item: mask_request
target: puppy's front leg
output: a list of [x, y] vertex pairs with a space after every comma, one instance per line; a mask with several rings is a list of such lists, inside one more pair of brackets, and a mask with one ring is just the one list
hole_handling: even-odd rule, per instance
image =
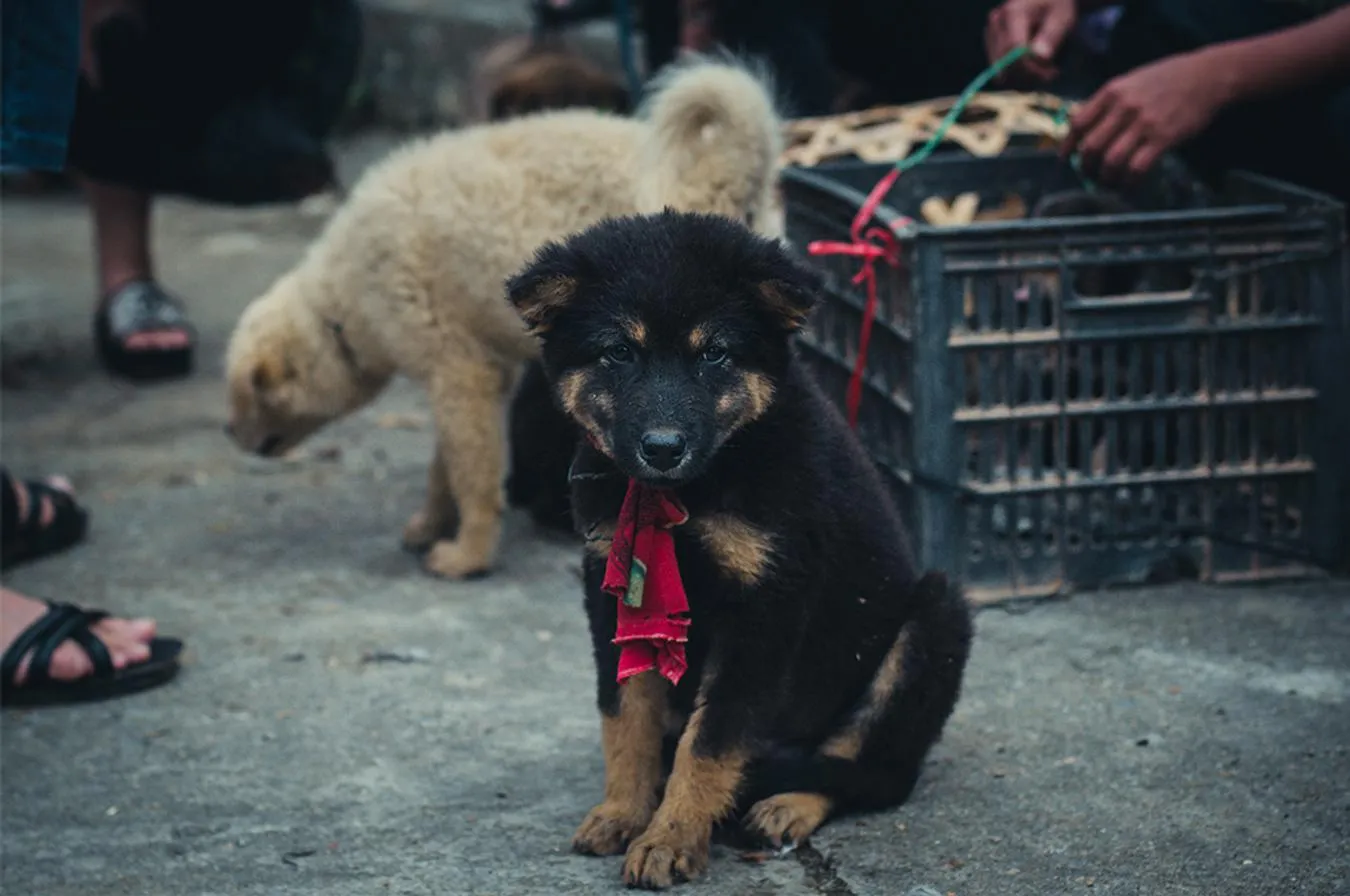
[[732, 809], [748, 757], [738, 741], [721, 736], [711, 737], [708, 730], [735, 723], [723, 713], [721, 719], [708, 714], [720, 712], [720, 707], [706, 703], [694, 710], [678, 743], [673, 769], [662, 802], [646, 831], [628, 849], [624, 867], [624, 879], [628, 886], [662, 890], [681, 880], [691, 880], [707, 868], [712, 829], [715, 822]]
[[576, 851], [596, 855], [613, 855], [620, 852], [647, 827], [657, 806], [661, 783], [663, 722], [670, 686], [658, 673], [649, 671], [634, 676], [618, 687], [618, 709], [616, 713], [602, 713], [602, 739], [605, 767], [605, 800], [592, 810], [573, 836], [573, 847]]
[[404, 528], [403, 543], [406, 549], [419, 552], [426, 549], [437, 540], [445, 538], [457, 525], [457, 509], [449, 488], [445, 452], [438, 434], [434, 456], [428, 471], [427, 491], [423, 509], [413, 514]]
[[453, 540], [435, 540], [423, 561], [426, 569], [436, 575], [455, 579], [488, 572], [495, 560], [505, 506], [503, 484], [505, 468], [506, 436], [505, 406], [512, 380], [510, 372], [486, 358], [463, 357], [443, 360], [444, 368], [437, 371], [430, 388], [446, 477], [452, 499], [459, 512], [459, 528]]

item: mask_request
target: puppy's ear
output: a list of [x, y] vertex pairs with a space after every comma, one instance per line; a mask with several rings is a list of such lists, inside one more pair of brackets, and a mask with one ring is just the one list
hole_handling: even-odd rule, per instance
[[540, 335], [548, 331], [559, 313], [573, 301], [579, 289], [580, 281], [574, 256], [562, 245], [550, 244], [540, 250], [532, 264], [507, 282], [508, 297], [531, 333]]
[[821, 277], [814, 271], [780, 253], [758, 272], [754, 282], [754, 290], [763, 308], [788, 332], [798, 331], [803, 328], [816, 303], [818, 294], [823, 285]]

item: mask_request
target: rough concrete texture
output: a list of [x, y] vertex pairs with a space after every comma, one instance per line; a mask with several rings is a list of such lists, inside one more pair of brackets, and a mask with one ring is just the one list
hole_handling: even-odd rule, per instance
[[[401, 385], [374, 407], [318, 435], [301, 461], [270, 464], [238, 456], [224, 438], [220, 349], [242, 305], [295, 258], [322, 218], [295, 208], [242, 211], [163, 202], [155, 236], [165, 282], [188, 298], [204, 336], [199, 372], [186, 383], [138, 389], [111, 383], [94, 366], [87, 326], [92, 286], [86, 216], [73, 199], [9, 201], [3, 219], [3, 308], [5, 344], [37, 355], [25, 388], [4, 392], [3, 460], [23, 473], [70, 472], [94, 513], [91, 540], [68, 554], [18, 571], [8, 583], [34, 594], [155, 618], [190, 645], [188, 667], [170, 687], [96, 707], [5, 712], [2, 718], [3, 891], [18, 896], [236, 894], [263, 896], [375, 894], [535, 894], [619, 892], [619, 862], [569, 855], [570, 832], [601, 793], [601, 759], [573, 545], [543, 537], [513, 514], [502, 572], [480, 583], [431, 581], [396, 545], [401, 522], [418, 505], [431, 441], [419, 393]], [[1350, 586], [1340, 583], [1251, 589], [1184, 587], [1080, 596], [1019, 612], [983, 611], [965, 695], [910, 804], [893, 812], [832, 823], [795, 855], [753, 865], [720, 848], [708, 876], [688, 891], [709, 894], [1197, 894], [1350, 894], [1350, 713]], [[343, 153], [350, 166], [379, 150], [378, 142]], [[367, 661], [382, 651], [408, 661]]]

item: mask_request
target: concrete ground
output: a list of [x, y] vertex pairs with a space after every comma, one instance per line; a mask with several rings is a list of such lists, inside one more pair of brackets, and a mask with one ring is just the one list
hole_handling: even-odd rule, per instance
[[[7, 582], [29, 593], [155, 618], [190, 645], [187, 666], [175, 684], [121, 702], [0, 715], [1, 890], [18, 896], [235, 894], [263, 896], [375, 894], [535, 894], [619, 892], [619, 861], [570, 856], [569, 834], [601, 792], [601, 759], [573, 545], [540, 535], [513, 515], [500, 574], [460, 585], [428, 579], [396, 545], [402, 519], [418, 505], [431, 441], [418, 393], [401, 385], [373, 408], [321, 433], [298, 461], [266, 464], [237, 455], [220, 432], [225, 413], [220, 354], [230, 326], [247, 300], [293, 260], [322, 221], [315, 208], [238, 211], [165, 201], [155, 223], [163, 280], [189, 299], [204, 339], [199, 372], [185, 383], [138, 389], [112, 383], [94, 366], [88, 329], [92, 284], [86, 215], [73, 198], [8, 200], [3, 208], [3, 331], [8, 359], [28, 358], [26, 384], [3, 392], [3, 462], [24, 473], [68, 472], [93, 510], [92, 538], [70, 554], [19, 570]], [[910, 803], [895, 812], [837, 821], [792, 855], [754, 865], [722, 849], [692, 892], [711, 894], [1206, 894], [1350, 894], [1350, 583], [1260, 588], [1183, 587], [1085, 595], [1016, 612], [985, 610], [964, 696]], [[350, 168], [379, 149], [368, 142], [343, 154]]]

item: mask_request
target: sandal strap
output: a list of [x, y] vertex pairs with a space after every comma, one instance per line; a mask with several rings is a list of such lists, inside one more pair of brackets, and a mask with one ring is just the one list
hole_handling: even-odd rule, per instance
[[[84, 511], [71, 493], [37, 480], [20, 482], [10, 479], [6, 487], [16, 490], [21, 487], [28, 493], [26, 513], [15, 521], [13, 530], [0, 533], [0, 540], [7, 543], [36, 535], [51, 533], [64, 535], [68, 529], [78, 528], [81, 524]], [[42, 518], [44, 500], [50, 504], [53, 513], [50, 521], [44, 524]], [[17, 490], [15, 500], [17, 507]]]
[[49, 673], [51, 660], [56, 650], [67, 640], [73, 640], [82, 647], [90, 658], [95, 676], [112, 675], [114, 668], [107, 647], [90, 631], [90, 627], [108, 616], [106, 612], [86, 610], [71, 604], [48, 601], [46, 613], [21, 633], [0, 658], [0, 682], [12, 687], [23, 659], [31, 650], [33, 654], [24, 686], [36, 686], [53, 682]]
[[49, 673], [52, 658], [56, 650], [67, 640], [72, 640], [83, 648], [91, 661], [94, 677], [112, 676], [114, 669], [111, 657], [106, 647], [89, 631], [90, 627], [108, 616], [105, 612], [86, 610], [72, 604], [55, 604], [65, 616], [61, 623], [38, 647], [29, 669], [34, 684], [45, 684], [53, 681]]
[[[8, 566], [37, 559], [68, 548], [84, 538], [88, 527], [89, 513], [70, 493], [42, 482], [32, 481], [20, 483], [7, 473], [4, 477], [3, 524], [0, 528], [0, 566]], [[19, 516], [17, 488], [27, 490], [29, 507], [23, 516]], [[50, 505], [52, 516], [46, 523], [42, 520], [44, 504]]]
[[179, 330], [193, 332], [183, 306], [153, 281], [132, 281], [105, 297], [102, 313], [106, 316], [108, 332], [119, 338], [150, 331]]
[[31, 652], [35, 645], [47, 638], [51, 631], [61, 624], [64, 615], [56, 610], [56, 606], [52, 602], [47, 601], [48, 610], [18, 635], [0, 658], [0, 681], [7, 686], [13, 686], [20, 665], [24, 657]]

